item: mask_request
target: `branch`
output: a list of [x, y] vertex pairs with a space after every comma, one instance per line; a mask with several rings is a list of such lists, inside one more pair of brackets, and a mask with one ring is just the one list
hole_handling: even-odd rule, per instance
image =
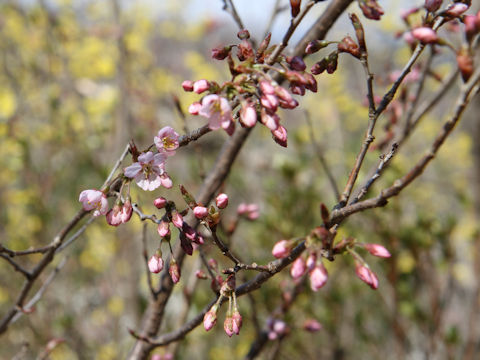
[[223, 9], [224, 10], [228, 12], [232, 17], [239, 28], [241, 30], [245, 29], [245, 27], [239, 15], [233, 2], [233, 0], [222, 0], [224, 4]]

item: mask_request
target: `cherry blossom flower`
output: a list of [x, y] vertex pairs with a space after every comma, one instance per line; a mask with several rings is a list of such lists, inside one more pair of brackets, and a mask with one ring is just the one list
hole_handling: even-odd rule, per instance
[[154, 142], [159, 152], [159, 153], [163, 153], [168, 156], [172, 156], [175, 155], [175, 151], [179, 146], [178, 137], [179, 139], [179, 135], [171, 126], [166, 126], [159, 131], [157, 136], [154, 137]]
[[106, 195], [102, 192], [98, 190], [88, 189], [90, 190], [85, 190], [80, 193], [79, 197], [79, 201], [82, 202], [83, 208], [85, 211], [95, 210], [93, 214], [95, 217], [106, 214], [108, 210], [108, 201]]
[[188, 92], [192, 92], [194, 88], [193, 85], [193, 81], [189, 80], [186, 80], [182, 82], [182, 86], [184, 90], [184, 91]]
[[164, 266], [164, 262], [161, 256], [157, 253], [153, 254], [155, 255], [152, 255], [148, 262], [148, 267], [150, 272], [154, 273], [158, 273], [162, 270]]
[[218, 305], [214, 304], [210, 310], [206, 313], [203, 320], [203, 324], [206, 331], [207, 331], [211, 330], [216, 323], [217, 317]]
[[153, 154], [153, 153], [149, 151], [140, 155], [137, 162], [125, 168], [124, 171], [125, 177], [134, 178], [138, 186], [147, 191], [151, 191], [162, 185], [168, 188], [172, 186], [171, 181], [164, 169], [166, 157], [166, 155], [162, 153]]
[[326, 283], [328, 279], [328, 273], [326, 269], [322, 263], [320, 263], [309, 273], [310, 279], [310, 284], [311, 288], [313, 291], [317, 291], [326, 284]]
[[209, 128], [212, 130], [216, 130], [220, 128], [227, 129], [230, 127], [232, 121], [231, 108], [229, 104], [227, 99], [214, 94], [212, 94], [204, 97], [202, 101], [202, 106], [198, 113], [203, 116], [209, 119]]
[[198, 115], [200, 110], [201, 110], [202, 106], [203, 105], [199, 102], [194, 102], [189, 106], [188, 111], [191, 115]]

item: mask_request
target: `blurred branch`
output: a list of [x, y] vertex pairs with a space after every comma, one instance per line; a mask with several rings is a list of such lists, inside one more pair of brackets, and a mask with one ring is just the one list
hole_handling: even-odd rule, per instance
[[143, 224], [142, 233], [142, 244], [143, 248], [142, 251], [145, 263], [145, 268], [147, 276], [147, 281], [150, 292], [153, 298], [156, 298], [156, 292], [153, 286], [151, 273], [148, 266], [148, 261], [149, 261], [147, 249], [147, 224], [145, 223]]
[[21, 266], [12, 259], [11, 258], [9, 255], [1, 254], [0, 252], [0, 257], [4, 258], [7, 262], [11, 264], [15, 270], [21, 273], [28, 279], [32, 278], [31, 277], [31, 274]]
[[223, 10], [224, 10], [230, 14], [239, 28], [241, 30], [245, 29], [245, 27], [239, 15], [233, 2], [233, 0], [222, 0], [224, 5], [223, 6]]

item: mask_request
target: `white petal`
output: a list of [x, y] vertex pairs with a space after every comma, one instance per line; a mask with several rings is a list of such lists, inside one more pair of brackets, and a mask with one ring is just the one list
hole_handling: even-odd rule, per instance
[[124, 175], [130, 178], [132, 178], [136, 176], [140, 171], [141, 173], [142, 168], [141, 164], [137, 162], [131, 165], [124, 169]]

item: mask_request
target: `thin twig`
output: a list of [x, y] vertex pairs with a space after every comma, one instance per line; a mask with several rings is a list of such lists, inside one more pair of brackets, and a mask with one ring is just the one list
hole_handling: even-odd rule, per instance
[[1, 254], [0, 252], [0, 257], [4, 258], [4, 259], [12, 265], [15, 270], [21, 273], [28, 279], [32, 278], [31, 277], [31, 273], [29, 272], [12, 259], [11, 260], [11, 256], [5, 254]]
[[224, 4], [223, 9], [224, 10], [228, 12], [232, 17], [239, 28], [241, 30], [245, 29], [245, 27], [239, 15], [233, 2], [233, 0], [222, 0]]

